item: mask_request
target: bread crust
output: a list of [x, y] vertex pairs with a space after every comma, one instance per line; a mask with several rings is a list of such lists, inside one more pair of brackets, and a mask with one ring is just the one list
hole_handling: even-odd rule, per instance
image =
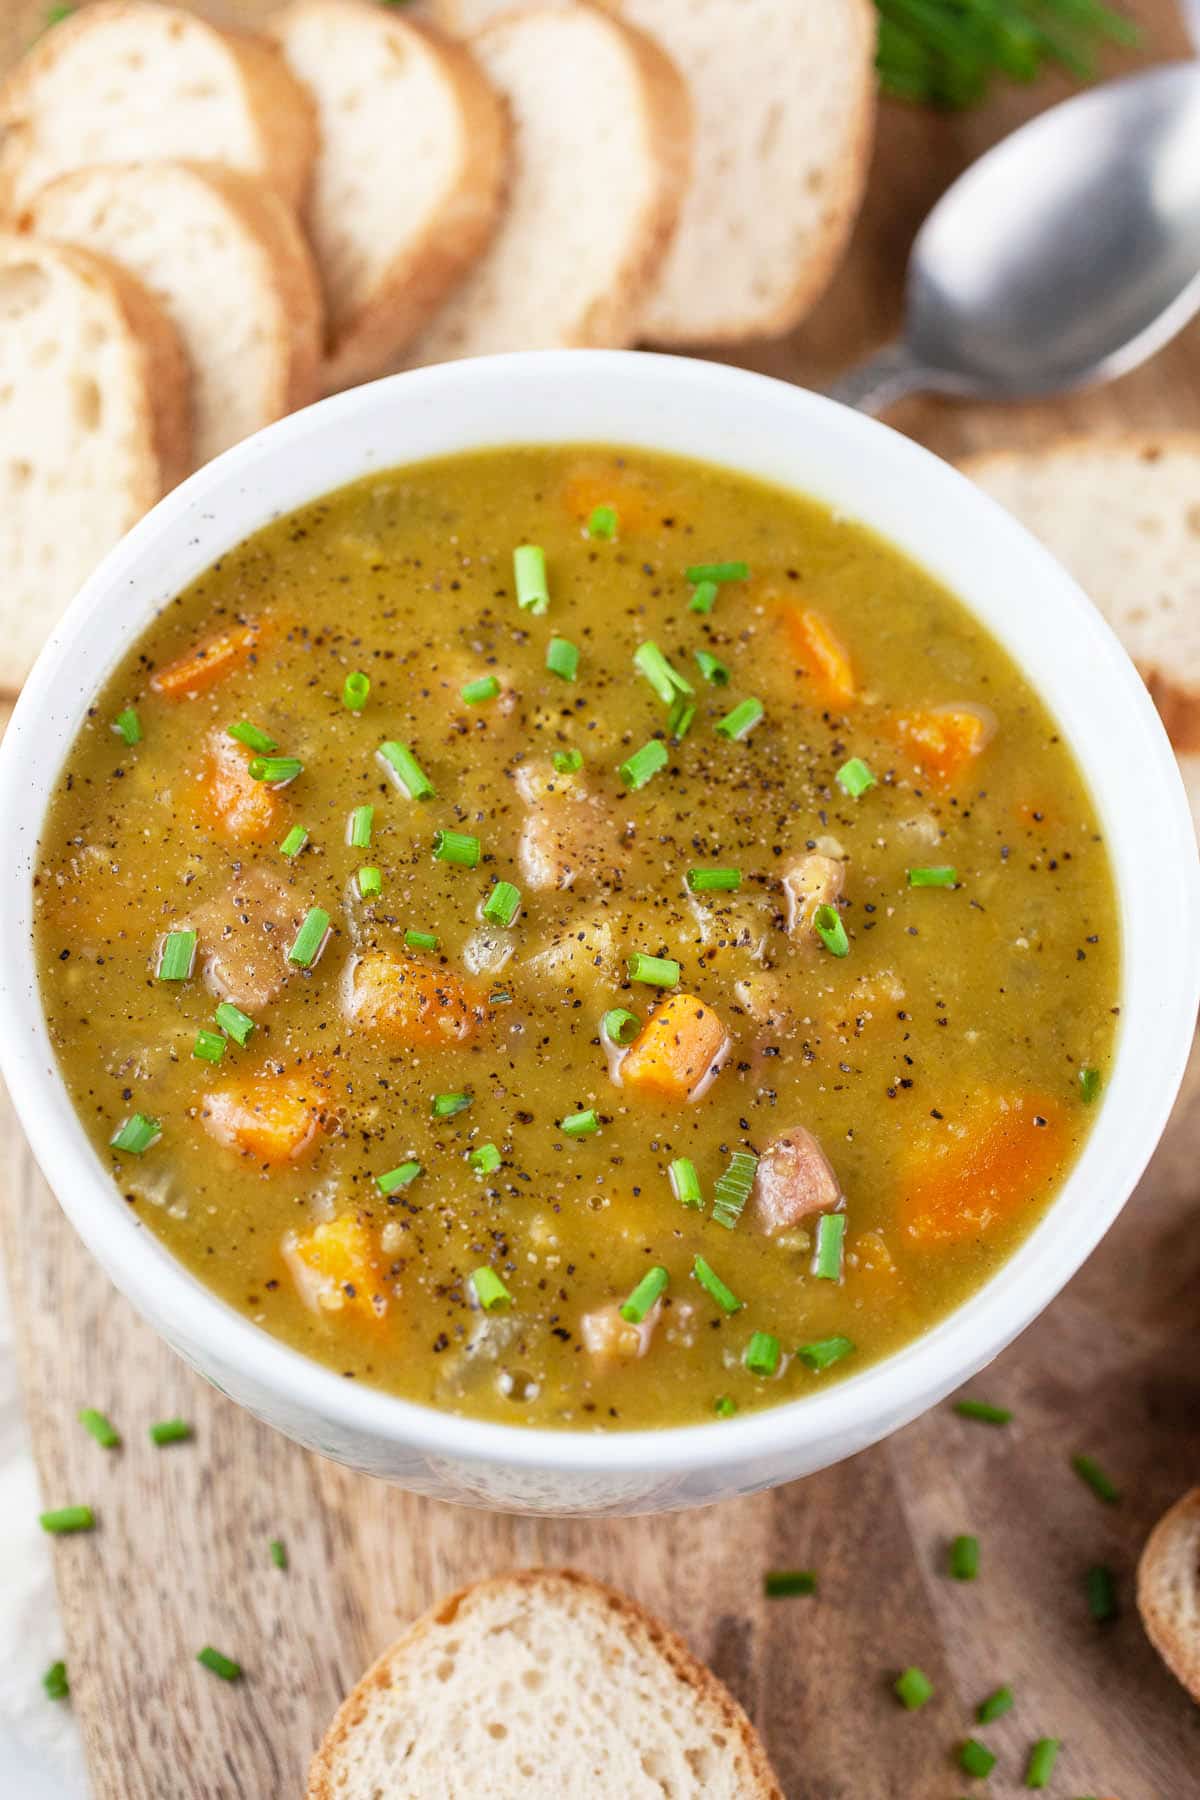
[[375, 1691], [391, 1687], [393, 1669], [405, 1656], [420, 1655], [435, 1627], [450, 1623], [482, 1596], [501, 1590], [550, 1595], [558, 1588], [569, 1588], [618, 1615], [628, 1636], [639, 1639], [643, 1649], [666, 1663], [678, 1681], [693, 1692], [701, 1705], [712, 1712], [718, 1725], [739, 1743], [749, 1766], [752, 1784], [745, 1791], [745, 1800], [784, 1800], [783, 1792], [748, 1715], [720, 1680], [692, 1654], [682, 1639], [636, 1602], [588, 1576], [570, 1569], [521, 1569], [458, 1589], [416, 1620], [401, 1637], [370, 1666], [338, 1710], [314, 1756], [309, 1773], [305, 1800], [338, 1800], [335, 1778], [338, 1753], [363, 1720], [366, 1699]]
[[1189, 1491], [1164, 1514], [1152, 1531], [1138, 1563], [1137, 1600], [1146, 1634], [1167, 1666], [1196, 1702], [1200, 1704], [1200, 1635], [1185, 1635], [1175, 1611], [1171, 1590], [1177, 1580], [1190, 1581], [1193, 1608], [1200, 1616], [1200, 1486]]

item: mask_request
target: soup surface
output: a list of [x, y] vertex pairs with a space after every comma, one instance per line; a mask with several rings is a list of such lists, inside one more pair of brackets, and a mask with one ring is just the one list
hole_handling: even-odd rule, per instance
[[699, 463], [578, 447], [492, 450], [373, 476], [271, 524], [170, 603], [106, 685], [67, 760], [45, 828], [36, 883], [36, 927], [45, 1009], [63, 1072], [85, 1126], [138, 1219], [235, 1308], [336, 1371], [448, 1410], [542, 1426], [652, 1427], [724, 1417], [812, 1392], [913, 1339], [987, 1280], [1039, 1218], [1086, 1137], [1114, 1042], [1120, 952], [1110, 868], [1087, 792], [1051, 718], [1004, 652], [952, 597], [884, 541], [809, 501]]

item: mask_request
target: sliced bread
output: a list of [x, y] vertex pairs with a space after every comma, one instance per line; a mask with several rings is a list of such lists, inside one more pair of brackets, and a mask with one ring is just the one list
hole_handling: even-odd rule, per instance
[[785, 333], [799, 323], [829, 282], [849, 236], [861, 200], [871, 151], [876, 85], [874, 62], [877, 13], [871, 0], [650, 0], [614, 0], [621, 17], [655, 35], [690, 83], [698, 126], [691, 177], [678, 230], [641, 321], [644, 336], [665, 345], [726, 342]]
[[321, 347], [321, 301], [314, 263], [293, 213], [276, 195], [245, 175], [213, 165], [165, 163], [101, 165], [66, 174], [35, 195], [22, 216], [22, 226], [39, 237], [71, 243], [105, 254], [137, 276], [161, 305], [178, 332], [192, 365], [193, 453], [198, 466], [265, 425], [312, 400], [317, 394]]
[[1200, 1486], [1186, 1493], [1158, 1522], [1147, 1541], [1139, 1563], [1137, 1589], [1138, 1605], [1148, 1637], [1171, 1671], [1196, 1701], [1200, 1703]]
[[504, 105], [466, 48], [365, 0], [297, 0], [270, 22], [288, 64], [316, 99], [322, 140], [307, 218], [327, 294], [328, 338], [325, 386], [332, 389], [370, 378], [391, 367], [482, 251], [500, 214], [507, 166], [507, 119]]
[[960, 467], [1035, 533], [1066, 566], [1117, 631], [1148, 686], [1177, 750], [1200, 752], [1200, 434], [1182, 433], [1124, 438], [1068, 438], [1040, 450], [993, 453], [966, 459]]
[[39, 189], [68, 170], [97, 163], [172, 159], [220, 162], [257, 178], [297, 208], [307, 191], [317, 141], [313, 104], [272, 43], [247, 33], [219, 30], [188, 11], [143, 0], [105, 0], [75, 13], [41, 36], [0, 86], [0, 217], [11, 223]]
[[749, 1720], [728, 1691], [676, 1636], [629, 1599], [576, 1572], [537, 1570], [499, 1576], [457, 1592], [416, 1622], [365, 1674], [335, 1717], [311, 1765], [307, 1800], [475, 1800], [483, 1793], [500, 1800], [589, 1800], [619, 1795], [641, 1800], [783, 1800], [782, 1792]]
[[426, 363], [502, 350], [571, 346], [618, 347], [631, 342], [676, 222], [689, 162], [690, 110], [686, 89], [673, 64], [647, 37], [588, 5], [561, 10], [540, 8], [500, 18], [472, 39], [472, 48], [511, 108], [514, 136], [509, 206], [489, 249], [409, 353], [409, 363]]
[[88, 252], [0, 234], [0, 561], [6, 573], [0, 593], [0, 689], [10, 693], [20, 685], [48, 633], [84, 579], [124, 532], [184, 474], [189, 455], [186, 361], [175, 331], [150, 295], [119, 267]]

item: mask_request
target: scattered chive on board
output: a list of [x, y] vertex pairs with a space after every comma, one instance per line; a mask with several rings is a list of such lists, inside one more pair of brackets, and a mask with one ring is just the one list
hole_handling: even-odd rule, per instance
[[1108, 1623], [1117, 1616], [1118, 1610], [1115, 1578], [1111, 1569], [1104, 1565], [1095, 1565], [1087, 1570], [1085, 1581], [1088, 1606], [1091, 1617], [1098, 1623]]
[[1056, 1763], [1061, 1746], [1061, 1741], [1053, 1738], [1042, 1738], [1035, 1743], [1031, 1750], [1025, 1774], [1025, 1786], [1029, 1789], [1044, 1789], [1048, 1784]]
[[1108, 1475], [1094, 1458], [1085, 1454], [1077, 1454], [1071, 1458], [1071, 1466], [1080, 1479], [1090, 1488], [1097, 1498], [1107, 1504], [1117, 1504], [1121, 1498], [1120, 1491]]
[[976, 1707], [976, 1718], [978, 1722], [984, 1724], [993, 1722], [1011, 1710], [1014, 1704], [1014, 1696], [1011, 1687], [1005, 1685], [995, 1690]]
[[996, 1755], [977, 1739], [969, 1738], [962, 1743], [959, 1752], [959, 1763], [964, 1772], [973, 1778], [982, 1779], [987, 1777], [995, 1766], [997, 1759]]
[[383, 1195], [388, 1196], [407, 1186], [422, 1173], [422, 1166], [418, 1161], [410, 1160], [376, 1177], [376, 1185]]
[[727, 1286], [703, 1257], [696, 1256], [693, 1267], [693, 1275], [700, 1285], [727, 1315], [732, 1315], [742, 1309], [743, 1303]]
[[909, 1711], [918, 1710], [926, 1705], [933, 1696], [934, 1691], [932, 1683], [920, 1668], [912, 1666], [903, 1671], [894, 1684], [894, 1691], [901, 1704]]
[[478, 866], [481, 856], [480, 838], [471, 834], [460, 833], [452, 830], [439, 830], [433, 838], [432, 853], [435, 859], [461, 867], [474, 868]]
[[214, 1017], [216, 1022], [223, 1031], [241, 1047], [245, 1047], [255, 1028], [255, 1022], [230, 1001], [222, 1001], [215, 1009]]
[[121, 1440], [120, 1435], [104, 1413], [92, 1408], [83, 1408], [78, 1415], [79, 1421], [97, 1444], [106, 1449], [120, 1448]]
[[641, 1279], [619, 1309], [621, 1318], [630, 1324], [640, 1324], [667, 1288], [669, 1281], [668, 1271], [663, 1266], [653, 1266]]
[[113, 721], [113, 728], [120, 736], [126, 745], [132, 747], [142, 740], [142, 730], [138, 712], [132, 707], [127, 707], [120, 712]]
[[436, 796], [434, 786], [422, 769], [408, 746], [396, 740], [387, 740], [379, 745], [378, 756], [392, 772], [400, 786], [410, 799], [419, 801]]
[[998, 1426], [1002, 1426], [1011, 1422], [1013, 1415], [1010, 1409], [999, 1407], [987, 1402], [966, 1398], [954, 1403], [954, 1412], [966, 1420]]
[[371, 684], [368, 676], [363, 671], [353, 671], [348, 673], [343, 684], [342, 695], [342, 704], [347, 710], [357, 713], [365, 707], [370, 691]]
[[190, 1423], [182, 1419], [177, 1418], [155, 1423], [148, 1428], [148, 1435], [155, 1445], [161, 1447], [189, 1440], [193, 1434], [193, 1429]]
[[330, 917], [322, 908], [313, 907], [307, 913], [292, 944], [287, 953], [288, 961], [298, 967], [310, 968], [317, 958], [324, 944], [330, 928]]
[[271, 1562], [277, 1569], [284, 1570], [288, 1569], [288, 1555], [284, 1543], [280, 1540], [271, 1540], [268, 1546], [268, 1550]]
[[230, 1682], [239, 1680], [243, 1673], [241, 1665], [218, 1650], [210, 1646], [205, 1646], [197, 1653], [196, 1660], [206, 1668], [224, 1680]]
[[816, 1592], [818, 1583], [816, 1573], [810, 1570], [778, 1570], [766, 1572], [762, 1586], [766, 1598], [780, 1598], [812, 1595]]
[[522, 545], [515, 549], [513, 555], [514, 578], [518, 608], [538, 616], [545, 614], [550, 604], [547, 581], [544, 551], [536, 545]]
[[65, 1661], [56, 1660], [45, 1672], [42, 1678], [42, 1684], [47, 1697], [52, 1700], [61, 1700], [69, 1697], [70, 1687]]
[[512, 1296], [501, 1278], [490, 1267], [481, 1266], [472, 1273], [470, 1280], [477, 1301], [481, 1308], [487, 1311], [496, 1310], [511, 1303]]
[[181, 981], [189, 979], [193, 970], [198, 933], [193, 929], [171, 930], [162, 943], [156, 977], [162, 981]]
[[77, 1504], [43, 1512], [39, 1516], [39, 1522], [43, 1530], [54, 1535], [64, 1535], [93, 1530], [95, 1523], [93, 1509], [87, 1504]]
[[953, 1579], [960, 1581], [972, 1581], [978, 1578], [980, 1564], [980, 1549], [978, 1537], [968, 1535], [959, 1535], [954, 1538], [950, 1546], [949, 1571]]
[[143, 1154], [161, 1136], [161, 1127], [158, 1121], [146, 1115], [134, 1113], [121, 1124], [110, 1139], [110, 1147], [134, 1155]]
[[814, 1341], [798, 1347], [796, 1354], [799, 1360], [812, 1370], [820, 1372], [855, 1352], [854, 1342], [843, 1335], [833, 1335], [827, 1338]]

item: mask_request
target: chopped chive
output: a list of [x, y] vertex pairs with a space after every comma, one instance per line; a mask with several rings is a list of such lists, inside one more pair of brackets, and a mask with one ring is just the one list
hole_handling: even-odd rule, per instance
[[1044, 1789], [1048, 1783], [1056, 1762], [1061, 1746], [1061, 1741], [1053, 1738], [1042, 1738], [1035, 1743], [1031, 1750], [1025, 1776], [1025, 1785], [1027, 1789]]
[[161, 1447], [189, 1440], [193, 1434], [193, 1429], [190, 1423], [182, 1419], [177, 1418], [155, 1423], [148, 1428], [148, 1435], [155, 1445]]
[[227, 728], [227, 735], [259, 754], [268, 755], [278, 749], [277, 741], [260, 728], [248, 721], [243, 720]]
[[550, 605], [547, 582], [544, 552], [538, 545], [522, 545], [515, 549], [513, 555], [514, 578], [518, 608], [536, 615], [544, 615]]
[[351, 847], [365, 848], [370, 845], [373, 830], [374, 806], [369, 803], [355, 807], [349, 816], [347, 842]]
[[780, 1358], [780, 1342], [773, 1334], [755, 1330], [745, 1351], [744, 1362], [748, 1371], [763, 1377], [773, 1376], [778, 1369]]
[[705, 869], [696, 867], [688, 870], [686, 878], [688, 888], [693, 893], [716, 892], [735, 892], [740, 888], [743, 873], [738, 869], [724, 868]]
[[732, 1154], [729, 1166], [715, 1184], [712, 1217], [714, 1221], [731, 1230], [736, 1227], [753, 1186], [759, 1159], [752, 1153], [739, 1151]]
[[971, 1581], [977, 1579], [980, 1566], [980, 1547], [978, 1538], [970, 1535], [959, 1535], [954, 1538], [950, 1548], [949, 1571], [953, 1579], [960, 1581]]
[[711, 612], [719, 593], [719, 586], [715, 581], [705, 580], [696, 585], [689, 603], [689, 610], [694, 613], [705, 615]]
[[256, 756], [249, 761], [248, 770], [251, 779], [274, 786], [287, 785], [302, 773], [303, 766], [299, 759], [292, 757]]
[[143, 735], [138, 713], [132, 706], [122, 710], [113, 721], [113, 728], [121, 737], [126, 745], [132, 747], [141, 741]]
[[668, 1173], [673, 1193], [681, 1204], [690, 1209], [703, 1209], [704, 1203], [701, 1184], [694, 1163], [688, 1158], [680, 1157], [670, 1163]]
[[658, 646], [653, 641], [646, 641], [639, 646], [633, 657], [634, 666], [647, 681], [664, 705], [672, 705], [679, 694], [690, 695], [695, 691], [690, 682], [676, 670]]
[[161, 1125], [157, 1120], [136, 1112], [125, 1120], [110, 1139], [110, 1147], [130, 1154], [141, 1155], [161, 1136]]
[[1079, 1070], [1079, 1086], [1081, 1098], [1086, 1104], [1091, 1104], [1096, 1098], [1100, 1090], [1101, 1082], [1100, 1071], [1093, 1067], [1084, 1067]]
[[482, 915], [488, 921], [506, 928], [512, 925], [521, 907], [522, 899], [519, 889], [509, 881], [498, 881], [489, 892], [482, 905]]
[[378, 755], [394, 774], [399, 784], [411, 800], [423, 800], [435, 796], [435, 788], [421, 768], [411, 750], [401, 742], [389, 740], [379, 746]]
[[738, 1410], [736, 1401], [730, 1395], [722, 1395], [714, 1402], [714, 1411], [718, 1417], [726, 1418], [734, 1416]]
[[352, 671], [346, 675], [342, 690], [342, 703], [345, 708], [356, 713], [362, 711], [369, 696], [371, 684], [368, 676], [363, 671]]
[[632, 1044], [641, 1031], [641, 1021], [637, 1015], [625, 1009], [615, 1007], [604, 1014], [601, 1023], [602, 1034], [612, 1043], [620, 1047], [627, 1047]]
[[304, 827], [296, 825], [289, 830], [279, 847], [281, 854], [289, 859], [294, 857], [304, 848], [308, 841], [308, 832]]
[[366, 865], [359, 868], [356, 878], [360, 896], [366, 899], [373, 898], [379, 895], [382, 889], [382, 877], [380, 868], [373, 865]]
[[611, 505], [598, 505], [593, 510], [588, 520], [587, 529], [588, 536], [593, 539], [610, 540], [615, 537], [618, 526], [618, 514]]
[[764, 707], [759, 699], [751, 697], [742, 701], [720, 720], [716, 724], [714, 728], [718, 734], [732, 741], [740, 739], [758, 724], [764, 716]]
[[491, 1311], [510, 1304], [512, 1297], [503, 1280], [490, 1267], [482, 1266], [474, 1271], [470, 1278], [471, 1284], [477, 1301], [484, 1310]]
[[548, 644], [545, 661], [546, 669], [564, 681], [573, 682], [577, 677], [580, 653], [577, 647], [569, 641], [560, 637], [552, 637]]
[[686, 736], [694, 721], [697, 709], [694, 703], [681, 696], [674, 701], [668, 715], [667, 726], [672, 743], [678, 743]]
[[404, 943], [407, 948], [426, 951], [436, 951], [439, 946], [439, 939], [436, 934], [409, 928], [404, 935]]
[[821, 1279], [838, 1281], [842, 1278], [843, 1250], [846, 1222], [846, 1215], [842, 1213], [826, 1213], [821, 1216], [818, 1222], [816, 1248], [813, 1266], [813, 1275]]
[[696, 1256], [693, 1266], [693, 1275], [701, 1286], [727, 1315], [732, 1315], [741, 1309], [743, 1304], [722, 1280], [703, 1257]]
[[836, 908], [829, 904], [823, 904], [816, 909], [813, 918], [813, 927], [824, 948], [831, 954], [840, 958], [849, 954], [849, 941], [842, 918]]
[[910, 888], [954, 888], [957, 883], [957, 870], [951, 866], [910, 867], [907, 872], [907, 880]]
[[308, 912], [287, 954], [289, 962], [300, 967], [311, 967], [317, 958], [325, 942], [330, 926], [330, 916], [320, 907], [313, 907]]
[[820, 1372], [853, 1353], [856, 1347], [851, 1339], [841, 1335], [834, 1335], [825, 1339], [813, 1341], [796, 1349], [797, 1357], [811, 1369]]
[[995, 1690], [976, 1707], [976, 1720], [984, 1724], [993, 1722], [1011, 1710], [1014, 1704], [1014, 1697], [1012, 1689], [1006, 1685]]
[[562, 1118], [558, 1129], [565, 1135], [572, 1137], [592, 1136], [600, 1131], [600, 1121], [595, 1109], [590, 1108]]
[[271, 1540], [268, 1549], [271, 1562], [277, 1569], [284, 1570], [288, 1569], [288, 1556], [286, 1548], [281, 1540]]
[[974, 1778], [982, 1779], [987, 1777], [996, 1764], [997, 1756], [977, 1739], [969, 1738], [962, 1743], [959, 1750], [959, 1763], [964, 1772]]
[[255, 1027], [255, 1022], [235, 1005], [231, 1002], [223, 1001], [216, 1007], [214, 1017], [221, 1029], [241, 1047], [245, 1047]]
[[157, 971], [157, 979], [164, 981], [178, 981], [190, 978], [194, 964], [197, 934], [193, 929], [170, 931], [163, 941]]
[[222, 1034], [201, 1028], [197, 1033], [192, 1050], [192, 1057], [212, 1064], [220, 1063], [224, 1055], [227, 1041]]
[[96, 1409], [83, 1408], [78, 1415], [79, 1421], [100, 1447], [108, 1449], [120, 1447], [121, 1441], [120, 1435], [105, 1415]]
[[564, 774], [577, 772], [583, 766], [583, 754], [577, 747], [565, 750], [554, 751], [552, 759], [553, 767], [557, 773]]
[[694, 651], [694, 658], [704, 679], [713, 685], [728, 685], [730, 678], [730, 670], [716, 655], [704, 649]]
[[497, 697], [500, 692], [500, 681], [495, 675], [486, 675], [466, 683], [460, 690], [461, 698], [466, 705], [477, 705]]
[[433, 838], [432, 853], [435, 859], [458, 866], [473, 868], [479, 864], [481, 853], [480, 839], [476, 836], [450, 830], [439, 830]]
[[1094, 1458], [1085, 1454], [1078, 1454], [1071, 1459], [1071, 1466], [1082, 1481], [1091, 1488], [1093, 1492], [1099, 1499], [1107, 1504], [1117, 1504], [1121, 1498], [1120, 1491]]
[[1089, 1610], [1092, 1618], [1098, 1623], [1104, 1623], [1116, 1617], [1118, 1611], [1115, 1578], [1111, 1569], [1103, 1565], [1095, 1565], [1088, 1569], [1086, 1576], [1086, 1591]]
[[630, 981], [666, 989], [678, 985], [681, 972], [681, 965], [674, 959], [652, 956], [641, 952], [637, 952], [627, 959], [626, 967]]
[[69, 1697], [70, 1688], [65, 1661], [59, 1660], [51, 1664], [42, 1677], [42, 1684], [48, 1699], [59, 1700]]
[[447, 1092], [434, 1095], [431, 1104], [431, 1113], [434, 1118], [441, 1119], [451, 1118], [468, 1109], [472, 1102], [472, 1095], [461, 1092]]
[[56, 3], [50, 5], [45, 9], [43, 30], [47, 30], [73, 16], [77, 9], [75, 5], [67, 3], [67, 0], [56, 0]]
[[914, 1711], [924, 1707], [933, 1696], [934, 1691], [932, 1683], [922, 1670], [914, 1666], [903, 1671], [894, 1684], [894, 1691], [901, 1703], [907, 1710]]
[[618, 773], [623, 783], [632, 791], [637, 791], [646, 785], [654, 775], [666, 767], [670, 759], [666, 746], [659, 740], [650, 740], [619, 766]]
[[745, 561], [726, 561], [714, 563], [689, 566], [685, 572], [685, 579], [690, 583], [714, 582], [718, 584], [746, 580], [749, 576], [749, 567]]
[[641, 1323], [669, 1285], [669, 1273], [663, 1266], [653, 1266], [641, 1279], [619, 1309], [621, 1318], [632, 1325]]
[[954, 1403], [954, 1410], [960, 1417], [973, 1421], [999, 1426], [1008, 1424], [1013, 1416], [1011, 1410], [978, 1400], [964, 1399]]
[[511, 1004], [513, 995], [506, 990], [494, 990], [489, 994], [487, 1003], [489, 1007], [493, 1007]]
[[43, 1530], [51, 1534], [62, 1535], [88, 1531], [94, 1528], [95, 1520], [92, 1508], [85, 1504], [76, 1504], [44, 1512], [39, 1515], [39, 1522]]
[[242, 1674], [242, 1666], [211, 1646], [206, 1646], [197, 1653], [196, 1660], [223, 1680], [231, 1682], [238, 1680]]
[[763, 1589], [766, 1598], [809, 1596], [817, 1591], [817, 1577], [815, 1572], [810, 1570], [770, 1570], [764, 1575]]
[[876, 778], [866, 763], [861, 758], [852, 757], [837, 770], [835, 778], [846, 794], [853, 798], [859, 798], [877, 784]]
[[418, 1161], [410, 1160], [374, 1178], [381, 1194], [388, 1196], [411, 1184], [422, 1172], [422, 1166]]
[[466, 1159], [470, 1167], [478, 1174], [486, 1176], [496, 1172], [501, 1166], [502, 1162], [501, 1153], [494, 1143], [488, 1142], [478, 1146], [467, 1153]]

